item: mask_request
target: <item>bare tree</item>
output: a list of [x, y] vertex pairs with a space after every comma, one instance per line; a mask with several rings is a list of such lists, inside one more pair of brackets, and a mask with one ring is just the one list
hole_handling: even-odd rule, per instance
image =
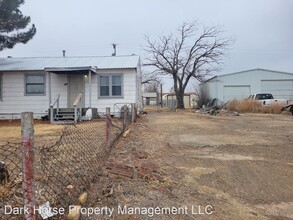
[[146, 45], [145, 50], [148, 54], [147, 61], [147, 65], [155, 67], [154, 75], [155, 74], [171, 75], [173, 79], [173, 86], [177, 101], [177, 108], [184, 108], [184, 93], [190, 79], [193, 77], [201, 82], [213, 71], [215, 71], [223, 59], [226, 51], [231, 42], [231, 39], [220, 37], [223, 33], [222, 27], [218, 26], [206, 27], [201, 28], [197, 21], [192, 23], [183, 23], [178, 29], [175, 35], [171, 34], [167, 36], [163, 36], [158, 39], [158, 41], [152, 41], [150, 37], [146, 37]]
[[145, 92], [152, 92], [159, 93], [160, 91], [160, 87], [161, 83], [157, 81], [150, 81], [149, 83], [145, 84], [144, 89]]
[[161, 82], [161, 81], [158, 76], [158, 73], [156, 72], [146, 71], [148, 72], [144, 71], [142, 73], [142, 80], [141, 84], [147, 84], [153, 82]]

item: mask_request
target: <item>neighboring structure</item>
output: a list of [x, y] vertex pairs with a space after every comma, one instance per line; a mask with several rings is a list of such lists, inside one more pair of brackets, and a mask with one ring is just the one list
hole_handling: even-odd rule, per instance
[[[175, 108], [177, 104], [176, 103], [176, 95], [173, 93], [166, 93], [164, 94], [163, 95], [163, 102], [164, 106], [166, 106], [170, 108]], [[196, 103], [197, 95], [194, 93], [185, 93], [184, 96], [184, 104], [185, 108], [192, 108], [196, 107]]]
[[289, 73], [276, 71], [261, 69], [254, 69], [250, 70], [228, 74], [215, 76], [201, 84], [201, 86], [207, 86], [211, 98], [216, 98], [222, 101], [227, 101], [231, 100], [236, 99], [240, 100], [248, 97], [249, 95], [257, 93], [271, 93], [276, 98], [284, 98], [293, 101], [293, 74]]
[[144, 92], [142, 93], [143, 105], [159, 105], [160, 99], [160, 94], [158, 94], [155, 92]]
[[72, 108], [74, 102], [80, 97], [80, 107], [85, 108], [97, 108], [99, 112], [106, 112], [106, 107], [110, 107], [112, 114], [120, 110], [114, 108], [124, 104], [135, 103], [140, 108], [142, 103], [141, 96], [141, 66], [139, 56], [131, 55], [133, 56], [89, 57], [63, 57], [21, 58], [0, 58], [0, 119], [11, 118], [18, 118], [21, 112], [28, 111], [34, 112], [35, 117], [39, 118], [43, 115], [48, 114], [49, 107], [59, 96], [59, 108]]

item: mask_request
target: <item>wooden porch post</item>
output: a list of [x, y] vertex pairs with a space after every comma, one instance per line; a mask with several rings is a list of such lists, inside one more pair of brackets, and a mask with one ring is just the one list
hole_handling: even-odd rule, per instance
[[48, 79], [49, 89], [48, 87], [49, 93], [49, 107], [50, 107], [52, 100], [51, 94], [52, 96], [51, 91], [51, 72], [48, 72]]
[[91, 70], [89, 70], [89, 106], [91, 109], [91, 86], [92, 82], [91, 75]]

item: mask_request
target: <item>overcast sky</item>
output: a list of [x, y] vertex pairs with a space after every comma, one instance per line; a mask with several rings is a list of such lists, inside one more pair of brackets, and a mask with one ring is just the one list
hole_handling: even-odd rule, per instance
[[179, 25], [186, 21], [192, 21], [197, 19], [206, 26], [215, 25], [223, 25], [227, 36], [232, 36], [236, 41], [229, 52], [229, 56], [226, 60], [219, 74], [235, 72], [255, 68], [262, 68], [289, 72], [293, 72], [293, 0], [287, 0], [196, 0], [107, 0], [103, 1], [91, 0], [26, 0], [21, 9], [24, 14], [31, 16], [32, 23], [36, 24], [37, 32], [35, 37], [25, 45], [19, 44], [12, 49], [8, 49], [0, 52], [1, 57], [11, 56], [15, 57], [40, 56], [61, 56], [63, 48], [67, 51], [66, 56], [111, 55], [112, 51], [111, 43], [117, 43], [117, 55], [139, 54], [143, 58], [144, 35], [148, 34], [153, 40], [160, 35], [174, 32]]

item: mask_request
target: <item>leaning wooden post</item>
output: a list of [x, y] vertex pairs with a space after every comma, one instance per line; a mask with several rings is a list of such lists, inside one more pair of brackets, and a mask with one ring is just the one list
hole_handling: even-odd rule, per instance
[[35, 208], [34, 173], [34, 137], [33, 116], [33, 112], [22, 112], [21, 115], [21, 124], [22, 146], [22, 186], [24, 203], [24, 207], [27, 207], [28, 212], [24, 212], [24, 216], [26, 220], [36, 220], [35, 212]]

